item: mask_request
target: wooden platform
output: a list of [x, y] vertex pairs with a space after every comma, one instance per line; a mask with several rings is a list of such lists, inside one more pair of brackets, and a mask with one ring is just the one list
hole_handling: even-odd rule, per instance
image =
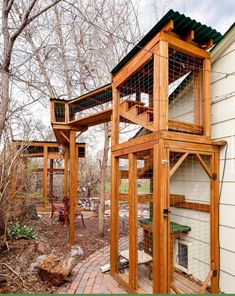
[[[182, 274], [180, 272], [174, 271], [174, 283], [177, 289], [184, 294], [199, 294], [199, 291], [201, 286], [199, 285]], [[152, 294], [153, 292], [153, 281], [149, 279], [148, 274], [149, 276], [149, 270], [148, 266], [143, 265], [139, 265], [138, 268], [138, 286], [140, 290], [141, 293]], [[176, 294], [175, 291], [171, 289], [171, 294]], [[124, 274], [128, 274], [128, 270], [126, 270]], [[210, 294], [207, 290], [205, 294]]]

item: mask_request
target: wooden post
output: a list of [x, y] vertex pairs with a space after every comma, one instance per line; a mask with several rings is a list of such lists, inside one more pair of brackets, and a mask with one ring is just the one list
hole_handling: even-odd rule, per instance
[[56, 121], [55, 116], [55, 111], [54, 108], [55, 107], [54, 103], [55, 105], [54, 101], [50, 101], [50, 118], [51, 122], [55, 122]]
[[77, 158], [78, 154], [76, 150], [76, 136], [75, 131], [70, 131], [70, 234], [69, 238], [70, 244], [70, 246], [73, 246], [75, 242], [75, 233], [74, 229], [75, 225], [75, 207], [77, 200], [77, 195], [78, 183], [77, 185], [78, 179], [78, 160]]
[[110, 225], [111, 229], [110, 234], [110, 271], [111, 275], [114, 275], [117, 271], [118, 249], [118, 227], [119, 229], [118, 220], [119, 213], [118, 202], [118, 194], [119, 186], [118, 188], [119, 180], [119, 159], [112, 155], [111, 160], [111, 215], [110, 219], [111, 223]]
[[164, 218], [164, 210], [169, 210], [169, 152], [167, 152], [167, 148], [164, 148], [164, 140], [159, 138], [159, 144], [154, 144], [153, 159], [154, 163], [153, 174], [153, 178], [154, 182], [153, 187], [153, 232], [153, 293], [156, 294], [161, 293], [165, 294], [169, 293], [169, 288], [168, 277], [170, 266], [168, 263], [168, 258], [170, 254], [170, 243], [168, 246], [169, 234], [169, 219], [166, 214]]
[[137, 288], [137, 281], [138, 261], [138, 252], [137, 254], [138, 246], [138, 231], [137, 208], [137, 198], [136, 194], [137, 194], [136, 190], [137, 184], [137, 171], [136, 158], [135, 154], [131, 153], [128, 158], [129, 158], [129, 172], [128, 176], [129, 180], [129, 253], [129, 259], [130, 257], [129, 264], [129, 283], [130, 287], [134, 292]]
[[[111, 223], [110, 240], [110, 272], [112, 276], [117, 272], [118, 250], [118, 218], [119, 214], [118, 205], [118, 194], [119, 186], [118, 188], [119, 172], [119, 159], [112, 155], [111, 160], [111, 214], [110, 219]], [[119, 143], [119, 91], [115, 88], [113, 88], [113, 102], [112, 125], [112, 132], [111, 141], [112, 147]]]
[[50, 159], [50, 166], [49, 181], [49, 192], [50, 196], [53, 195], [53, 171], [54, 163], [54, 159]]
[[45, 144], [44, 148], [43, 161], [43, 207], [45, 207], [47, 198], [47, 179], [48, 169], [47, 165], [48, 159], [48, 148]]
[[119, 142], [119, 120], [120, 122], [119, 115], [119, 105], [120, 93], [118, 89], [114, 88], [113, 91], [113, 105], [112, 122], [112, 146], [115, 145], [117, 145]]
[[209, 137], [211, 137], [211, 77], [210, 79], [211, 71], [211, 63], [209, 58], [205, 58], [203, 61], [203, 120], [204, 132], [204, 136]]
[[154, 55], [154, 72], [153, 99], [154, 121], [153, 126], [154, 124], [154, 131], [161, 130], [168, 130], [168, 42], [163, 40], [159, 40], [159, 47], [158, 51]]
[[69, 107], [68, 103], [65, 103], [65, 121], [66, 123], [70, 121], [69, 111]]
[[219, 236], [219, 218], [218, 220], [219, 214], [219, 152], [215, 152], [211, 158], [211, 172], [216, 174], [215, 180], [211, 179], [210, 184], [211, 184], [210, 189], [210, 196], [211, 194], [210, 201], [210, 246], [211, 258], [211, 262], [210, 266], [212, 271], [211, 286], [211, 291], [214, 295], [219, 293], [219, 239], [218, 234]]
[[69, 192], [68, 194], [68, 160], [69, 162], [68, 157], [68, 146], [65, 146], [64, 159], [64, 196], [68, 196]]

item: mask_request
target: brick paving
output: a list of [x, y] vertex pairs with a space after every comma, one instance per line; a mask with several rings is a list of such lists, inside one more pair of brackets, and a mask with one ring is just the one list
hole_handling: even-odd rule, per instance
[[[108, 263], [109, 263], [110, 251], [109, 246], [101, 249], [94, 253], [82, 262], [78, 263], [76, 267], [72, 270], [72, 279], [70, 283], [67, 283], [60, 287], [56, 292], [58, 294], [127, 294], [127, 292], [110, 276], [109, 272], [103, 273], [100, 271], [100, 267]], [[124, 238], [120, 240], [121, 249], [128, 248], [128, 239]]]

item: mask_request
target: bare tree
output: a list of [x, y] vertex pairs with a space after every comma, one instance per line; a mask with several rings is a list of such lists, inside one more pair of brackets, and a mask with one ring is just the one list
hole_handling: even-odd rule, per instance
[[14, 46], [19, 37], [28, 25], [62, 0], [58, 0], [50, 1], [52, 2], [44, 7], [38, 0], [33, 0], [29, 1], [28, 0], [26, 4], [23, 0], [17, 7], [21, 14], [16, 16], [15, 14], [14, 5], [16, 5], [13, 0], [2, 0], [2, 28], [1, 28], [3, 39], [3, 55], [2, 62], [0, 66], [1, 71], [0, 75], [1, 81], [1, 92], [0, 115], [0, 141], [5, 126], [10, 100], [10, 69], [12, 58], [14, 54]]
[[[58, 97], [62, 95], [69, 98], [94, 89], [110, 81], [110, 71], [115, 65], [133, 46], [140, 39], [140, 32], [138, 20], [138, 7], [129, 0], [102, 0], [98, 1], [88, 0], [64, 1], [57, 5], [58, 1], [51, 0], [51, 4], [45, 6], [41, 0], [21, 1], [8, 1], [4, 0], [2, 18], [5, 22], [2, 30], [4, 37], [3, 47], [5, 54], [2, 62], [1, 73], [1, 82], [3, 86], [1, 97], [1, 107], [0, 122], [0, 137], [7, 120], [12, 116], [34, 102], [39, 100], [46, 105], [44, 97]], [[106, 124], [96, 129], [92, 129], [86, 136], [94, 142], [96, 131], [104, 134], [104, 147], [101, 166], [100, 192], [99, 231], [101, 238], [104, 233], [104, 201], [106, 182], [108, 154], [110, 142], [110, 126]], [[36, 120], [28, 122], [28, 127], [35, 127], [35, 133], [39, 137], [45, 138], [45, 128], [40, 121]], [[26, 97], [25, 101], [15, 102], [11, 96], [10, 83], [12, 88]], [[12, 3], [7, 9], [6, 3]]]

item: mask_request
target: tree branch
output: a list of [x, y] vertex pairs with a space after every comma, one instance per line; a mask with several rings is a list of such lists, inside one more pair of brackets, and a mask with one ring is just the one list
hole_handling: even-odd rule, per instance
[[62, 0], [57, 0], [52, 3], [31, 17], [29, 17], [30, 14], [33, 8], [38, 0], [33, 0], [30, 6], [27, 10], [24, 16], [21, 24], [19, 27], [11, 37], [10, 40], [13, 46], [14, 43], [17, 37], [21, 34], [25, 27], [35, 19], [61, 1]]
[[14, 2], [14, 0], [10, 0], [7, 6], [7, 12], [9, 13], [11, 9]]

